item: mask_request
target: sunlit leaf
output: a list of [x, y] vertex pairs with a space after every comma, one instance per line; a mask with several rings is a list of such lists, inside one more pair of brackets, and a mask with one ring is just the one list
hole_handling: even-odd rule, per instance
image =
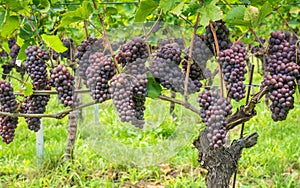
[[157, 8], [159, 4], [153, 0], [143, 0], [140, 2], [140, 6], [137, 11], [135, 16], [135, 20], [133, 21], [138, 22], [143, 22], [146, 18], [149, 15]]
[[216, 4], [218, 0], [214, 0], [205, 6], [201, 7], [199, 11], [201, 12], [200, 24], [204, 26], [207, 26], [209, 23], [209, 21], [214, 21], [219, 20], [223, 18], [223, 13], [220, 7], [216, 6]]
[[61, 40], [60, 40], [58, 36], [54, 35], [48, 35], [45, 34], [41, 35], [42, 38], [47, 45], [51, 48], [57, 52], [61, 53], [62, 52], [66, 51], [67, 49], [63, 44]]

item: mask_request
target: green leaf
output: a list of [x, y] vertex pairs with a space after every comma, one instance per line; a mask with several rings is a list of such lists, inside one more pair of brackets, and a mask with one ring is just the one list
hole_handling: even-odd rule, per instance
[[135, 20], [133, 21], [138, 22], [143, 22], [146, 18], [149, 15], [160, 5], [153, 0], [143, 0], [140, 2], [140, 6], [137, 11], [135, 16]]
[[300, 11], [300, 8], [298, 7], [291, 7], [289, 11], [291, 14], [297, 14], [298, 15]]
[[19, 28], [19, 20], [17, 16], [6, 16], [5, 22], [3, 24], [1, 30], [1, 35], [2, 37], [6, 37], [12, 35], [13, 32], [18, 28]]
[[42, 38], [48, 46], [57, 52], [61, 53], [67, 50], [67, 49], [63, 44], [61, 40], [60, 40], [58, 36], [54, 35], [48, 35], [45, 34], [41, 35]]
[[148, 97], [149, 97], [153, 99], [158, 98], [160, 96], [162, 89], [159, 83], [157, 82], [156, 82], [151, 73], [148, 73], [148, 85], [147, 83]]
[[1, 29], [3, 22], [4, 24], [6, 12], [1, 6], [0, 8], [0, 27]]
[[246, 26], [250, 26], [250, 22], [249, 21], [245, 21], [244, 19], [244, 15], [246, 8], [247, 7], [241, 6], [237, 6], [239, 7], [235, 7], [230, 10], [227, 14], [225, 20], [225, 22], [230, 24], [237, 25]]
[[29, 82], [25, 82], [24, 85], [20, 91], [20, 93], [24, 94], [25, 98], [27, 96], [29, 96], [33, 94], [33, 87], [31, 83]]
[[267, 2], [261, 7], [261, 8], [259, 12], [257, 22], [255, 24], [256, 26], [261, 23], [264, 22], [262, 21], [266, 19], [265, 18], [268, 14], [272, 12], [272, 8], [270, 4]]
[[176, 1], [174, 0], [169, 1], [171, 0], [160, 0], [160, 2], [159, 7], [164, 10], [168, 11], [172, 9], [174, 6]]
[[172, 13], [178, 16], [181, 15], [183, 8], [185, 4], [185, 3], [183, 0], [181, 3], [176, 6], [172, 11], [171, 9], [171, 13]]
[[[118, 14], [118, 10], [116, 8], [112, 7], [107, 7], [106, 10], [106, 14], [109, 15], [113, 15]], [[99, 8], [99, 10], [100, 10], [100, 9]]]
[[249, 21], [252, 27], [255, 27], [256, 25], [259, 13], [259, 12], [258, 8], [250, 5], [246, 8], [244, 15], [244, 19], [245, 21]]
[[27, 56], [26, 57], [25, 50], [26, 50], [29, 45], [30, 47], [30, 43], [29, 42], [31, 41], [24, 41], [23, 45], [21, 46], [20, 47], [20, 48], [17, 59], [20, 60], [25, 60]]
[[93, 9], [90, 3], [86, 1], [84, 1], [81, 7], [77, 8], [76, 10], [65, 13], [62, 18], [61, 21], [60, 25], [57, 27], [62, 27], [70, 24], [73, 23], [79, 22], [84, 20], [88, 19], [90, 15], [93, 11]]
[[208, 25], [210, 20], [213, 21], [219, 20], [223, 18], [223, 13], [220, 7], [216, 6], [216, 4], [218, 0], [212, 0], [208, 5], [201, 7], [199, 11], [201, 12], [200, 24], [204, 26], [206, 26]]
[[8, 7], [10, 9], [14, 11], [19, 11], [24, 9], [29, 4], [29, 0], [6, 0], [5, 3]]
[[33, 0], [33, 2], [39, 10], [40, 8], [41, 10], [39, 11], [43, 13], [46, 12], [50, 9], [50, 4], [48, 0]]

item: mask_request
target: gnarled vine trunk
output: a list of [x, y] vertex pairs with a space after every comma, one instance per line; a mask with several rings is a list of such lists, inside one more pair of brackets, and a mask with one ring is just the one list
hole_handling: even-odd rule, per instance
[[209, 142], [207, 138], [207, 131], [205, 130], [201, 132], [201, 133], [198, 139], [194, 141], [194, 145], [198, 150], [198, 159], [200, 166], [208, 171], [206, 178], [206, 184], [208, 188], [225, 188], [229, 187], [230, 178], [237, 169], [238, 161], [240, 159], [243, 148], [248, 148], [253, 146], [257, 143], [258, 134], [254, 133], [249, 136], [245, 138], [234, 141], [229, 147], [222, 147], [218, 149], [211, 149], [209, 146]]

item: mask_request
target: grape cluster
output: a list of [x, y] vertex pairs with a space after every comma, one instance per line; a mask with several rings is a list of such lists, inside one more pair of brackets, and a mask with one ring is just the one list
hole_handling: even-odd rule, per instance
[[272, 112], [272, 119], [275, 121], [281, 121], [286, 119], [288, 114], [289, 110], [294, 108], [294, 97], [292, 96], [295, 92], [295, 88], [294, 90], [296, 84], [293, 77], [280, 74], [276, 75], [266, 75], [263, 81], [263, 86], [268, 86], [269, 91], [270, 91], [267, 95], [267, 96], [272, 102], [273, 103], [269, 106]]
[[110, 58], [102, 53], [96, 52], [96, 53], [90, 56], [90, 61], [92, 64], [88, 67], [86, 71], [87, 81], [87, 85], [91, 90], [91, 95], [94, 101], [99, 102], [99, 103], [103, 102], [107, 99], [109, 98], [109, 90], [108, 92], [109, 87], [108, 82], [114, 75], [116, 73], [114, 64], [111, 58]]
[[[184, 93], [184, 86], [185, 76], [178, 65], [178, 62], [180, 62], [177, 58], [173, 58], [172, 55], [167, 54], [165, 55], [164, 56], [162, 52], [166, 52], [167, 51], [161, 48], [157, 53], [158, 54], [153, 54], [152, 64], [150, 65], [149, 69], [156, 81], [160, 83], [161, 85], [167, 89], [171, 89], [182, 94]], [[189, 94], [197, 91], [197, 87], [196, 87], [193, 82], [189, 77], [188, 92]], [[170, 46], [167, 48], [175, 48], [174, 46]], [[167, 50], [170, 51], [172, 50]]]
[[[22, 76], [24, 75], [24, 71], [22, 65], [21, 67], [17, 65], [16, 64], [17, 57], [19, 53], [20, 47], [21, 46], [17, 45], [15, 38], [12, 38], [8, 40], [8, 43], [10, 50], [9, 56], [11, 57], [11, 60], [5, 64], [2, 65], [3, 71], [2, 78], [5, 79], [6, 79], [7, 76], [13, 68], [16, 68], [17, 72], [19, 72]], [[5, 52], [3, 55], [7, 57], [9, 55], [3, 50], [3, 52]]]
[[29, 46], [25, 51], [25, 52], [27, 56], [25, 64], [25, 68], [32, 81], [32, 83], [35, 89], [44, 89], [47, 83], [47, 75], [48, 77], [47, 71], [47, 67], [45, 61], [49, 60], [49, 55], [47, 51], [45, 50], [43, 50], [36, 46]]
[[222, 68], [223, 78], [226, 83], [226, 88], [228, 91], [228, 97], [229, 97], [237, 101], [242, 100], [245, 96], [246, 88], [244, 84], [243, 85], [243, 81], [245, 81], [245, 73], [247, 73], [245, 60], [249, 59], [248, 58], [246, 49], [240, 44], [236, 44], [229, 49], [225, 50], [219, 54], [220, 61]]
[[119, 74], [114, 76], [111, 80], [109, 91], [114, 104], [119, 114], [119, 116], [122, 122], [128, 122], [132, 121], [135, 116], [134, 106], [132, 98], [133, 94], [133, 87], [131, 83], [132, 82], [132, 78], [130, 76], [126, 76], [122, 74]]
[[87, 77], [86, 72], [87, 68], [93, 63], [91, 62], [90, 61], [90, 55], [91, 55], [97, 52], [103, 52], [105, 47], [104, 44], [104, 40], [101, 38], [90, 38], [87, 40], [82, 41], [81, 46], [80, 44], [77, 48], [78, 53], [77, 51], [76, 57], [78, 58], [78, 65], [79, 63], [78, 70], [79, 75], [83, 80], [85, 85], [86, 83]]
[[262, 83], [262, 87], [267, 86], [269, 91], [267, 96], [272, 102], [270, 108], [272, 112], [272, 119], [275, 121], [281, 121], [286, 119], [288, 114], [289, 110], [294, 108], [294, 97], [292, 96], [295, 92], [295, 88], [296, 84], [294, 80], [300, 75], [300, 66], [295, 63], [295, 47], [288, 42], [286, 34], [279, 31], [277, 32], [272, 32], [269, 41], [269, 55], [267, 59], [267, 70], [268, 74], [265, 75]]
[[146, 59], [148, 56], [148, 51], [146, 43], [144, 40], [138, 37], [132, 37], [134, 38], [130, 41], [124, 44], [123, 44], [116, 57], [117, 61], [124, 67], [126, 64], [131, 62], [136, 61], [137, 58], [144, 59]]
[[60, 64], [57, 66], [50, 70], [51, 76], [51, 81], [55, 88], [58, 93], [58, 97], [61, 102], [65, 107], [70, 106], [70, 107], [74, 107], [75, 103], [74, 98], [74, 76], [72, 76], [66, 67], [61, 64]]
[[200, 113], [203, 121], [204, 123], [205, 121], [208, 132], [207, 137], [210, 143], [210, 146], [216, 149], [223, 145], [226, 134], [226, 126], [227, 122], [225, 118], [232, 113], [232, 107], [230, 103], [224, 98], [219, 96], [219, 94], [218, 90], [204, 90], [203, 92], [198, 95], [198, 102], [201, 108]]
[[[46, 107], [48, 102], [50, 98], [50, 96], [46, 95], [34, 95], [27, 97], [23, 102], [23, 104], [21, 108], [21, 112], [23, 113], [32, 114], [42, 114], [46, 111]], [[40, 122], [41, 118], [33, 117], [35, 118], [27, 117], [25, 119], [27, 123], [29, 129], [36, 132], [40, 129]], [[49, 89], [48, 86], [44, 89]]]
[[[213, 22], [213, 26], [216, 33], [216, 36], [218, 40], [219, 50], [222, 51], [229, 48], [231, 45], [231, 44], [229, 36], [229, 31], [225, 24], [222, 20], [217, 21]], [[215, 51], [214, 46], [215, 46], [213, 34], [211, 31], [211, 30], [210, 26], [207, 26], [206, 29], [205, 38], [205, 42], [213, 54], [215, 54]]]
[[176, 43], [181, 50], [185, 49], [185, 47], [184, 40], [181, 38], [171, 38], [167, 39], [162, 39], [158, 40], [158, 47], [162, 47], [169, 44]]
[[[0, 107], [1, 112], [7, 112], [12, 113], [17, 111], [18, 106], [18, 102], [17, 102], [13, 92], [13, 89], [10, 83], [4, 81], [0, 81], [0, 97], [1, 109]], [[8, 144], [13, 141], [14, 137], [14, 133], [18, 123], [18, 117], [2, 116], [0, 118], [0, 136], [2, 137], [2, 141]]]
[[146, 65], [145, 67], [146, 59], [137, 58], [136, 60], [130, 63], [127, 63], [125, 71], [125, 73], [130, 75], [132, 79], [131, 78], [131, 83], [133, 87], [132, 97], [133, 103], [133, 108], [135, 113], [134, 117], [131, 122], [132, 122], [132, 124], [140, 128], [142, 128], [144, 124], [144, 110], [146, 109], [144, 104], [145, 104], [147, 93], [148, 95], [147, 89], [147, 85], [148, 81], [146, 71], [147, 73]]
[[176, 63], [174, 64], [179, 65], [181, 61], [181, 51], [179, 47], [176, 43], [172, 43], [161, 47], [160, 49], [156, 54], [157, 57], [165, 59], [169, 62]]

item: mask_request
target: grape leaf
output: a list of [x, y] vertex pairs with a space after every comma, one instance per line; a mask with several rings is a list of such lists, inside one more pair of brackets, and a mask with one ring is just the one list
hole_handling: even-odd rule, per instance
[[148, 73], [148, 85], [147, 83], [148, 97], [149, 97], [153, 99], [158, 98], [160, 96], [162, 89], [159, 83], [156, 82], [152, 75], [153, 74]]
[[93, 11], [93, 9], [91, 5], [88, 1], [84, 1], [81, 7], [77, 8], [76, 10], [65, 13], [62, 18], [61, 21], [60, 25], [57, 27], [62, 27], [68, 25], [72, 23], [79, 22], [88, 19], [90, 15]]
[[2, 25], [1, 31], [1, 35], [2, 37], [6, 37], [10, 35], [18, 28], [19, 28], [19, 20], [17, 16], [6, 16], [5, 21]]
[[206, 26], [208, 25], [210, 20], [213, 21], [219, 20], [223, 18], [223, 13], [220, 7], [216, 6], [216, 4], [218, 0], [212, 0], [210, 3], [204, 6], [199, 9], [199, 12], [201, 12], [200, 24], [204, 26]]
[[143, 0], [140, 2], [140, 6], [137, 11], [135, 17], [134, 21], [137, 22], [143, 22], [149, 14], [150, 14], [160, 5], [153, 0]]
[[181, 14], [185, 3], [183, 0], [181, 3], [176, 6], [173, 10], [171, 10], [172, 13], [178, 16]]
[[20, 51], [19, 51], [17, 59], [20, 60], [25, 60], [27, 56], [26, 57], [25, 50], [26, 50], [29, 45], [30, 47], [30, 40], [25, 40], [22, 46], [20, 46]]
[[10, 9], [14, 11], [18, 11], [22, 10], [28, 5], [30, 1], [28, 0], [6, 0], [5, 3], [9, 8]]
[[24, 94], [25, 98], [27, 96], [29, 96], [33, 94], [33, 85], [29, 82], [25, 82], [21, 90], [20, 89], [20, 93]]
[[250, 5], [250, 6], [247, 7], [244, 14], [244, 19], [245, 21], [249, 21], [252, 27], [255, 27], [256, 25], [259, 13], [259, 12], [258, 8]]
[[159, 7], [164, 10], [168, 11], [172, 9], [174, 6], [176, 2], [177, 1], [164, 0], [160, 0], [160, 2]]
[[54, 35], [48, 35], [44, 34], [40, 36], [42, 37], [42, 38], [47, 45], [57, 52], [61, 53], [62, 52], [66, 51], [67, 49], [63, 44], [61, 40], [60, 40], [58, 36]]
[[235, 7], [230, 10], [227, 14], [225, 19], [226, 23], [237, 25], [250, 26], [250, 22], [249, 21], [245, 21], [244, 19], [244, 15], [245, 13], [246, 7], [242, 6], [237, 6], [239, 7]]
[[262, 22], [263, 22], [263, 21], [268, 14], [272, 12], [272, 8], [270, 4], [267, 2], [262, 6], [262, 7], [259, 12], [258, 16], [258, 20], [257, 18], [255, 25], [256, 26]]

